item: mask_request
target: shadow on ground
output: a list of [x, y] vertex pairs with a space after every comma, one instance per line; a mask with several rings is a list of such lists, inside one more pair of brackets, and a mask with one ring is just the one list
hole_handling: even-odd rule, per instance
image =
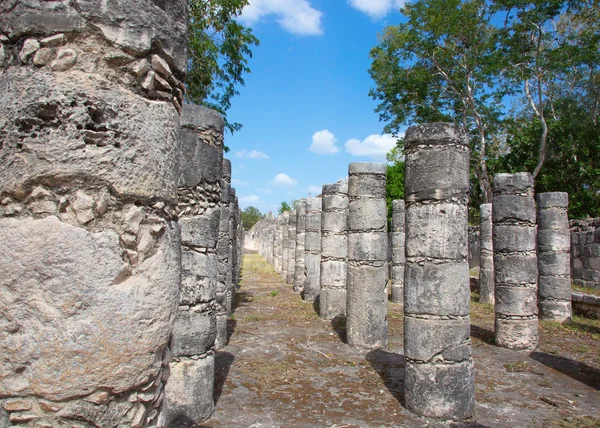
[[346, 316], [338, 315], [331, 320], [331, 325], [333, 329], [339, 338], [342, 343], [347, 343], [346, 322]]
[[491, 345], [495, 344], [495, 336], [493, 331], [471, 324], [471, 336], [484, 342]]
[[403, 354], [393, 353], [378, 349], [368, 352], [365, 356], [366, 360], [370, 363], [372, 368], [377, 372], [386, 387], [397, 401], [404, 407], [404, 371], [405, 363]]
[[214, 393], [214, 400], [216, 405], [222, 393], [225, 382], [229, 373], [231, 367], [235, 359], [234, 355], [228, 352], [222, 351], [217, 351], [215, 354], [215, 370]]
[[600, 370], [583, 363], [564, 357], [541, 352], [533, 352], [529, 355], [533, 359], [580, 382], [581, 382], [597, 390], [600, 390]]

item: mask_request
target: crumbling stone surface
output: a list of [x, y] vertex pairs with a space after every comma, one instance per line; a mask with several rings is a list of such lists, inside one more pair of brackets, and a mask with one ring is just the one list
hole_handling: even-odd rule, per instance
[[494, 176], [493, 183], [494, 200], [492, 210], [495, 292], [495, 340], [497, 345], [511, 349], [532, 350], [536, 348], [538, 343], [538, 307], [537, 303], [538, 281], [536, 210], [534, 196], [534, 182], [531, 174], [523, 172], [514, 174], [498, 174]]
[[[173, 74], [160, 77], [171, 85], [185, 76], [186, 5], [178, 0], [161, 9], [155, 3], [138, 1], [100, 2], [34, 2], [13, 0], [0, 4], [0, 164], [0, 235], [4, 240], [0, 255], [0, 287], [4, 294], [0, 307], [8, 326], [0, 335], [0, 400], [7, 414], [6, 425], [54, 426], [75, 424], [81, 426], [165, 426], [164, 385], [169, 376], [170, 350], [168, 345], [178, 307], [181, 270], [180, 231], [176, 220], [179, 132], [179, 116], [176, 103], [184, 93], [173, 85], [171, 92], [147, 90], [141, 85], [151, 66], [133, 68], [155, 55], [168, 62]], [[26, 406], [15, 404], [14, 400], [26, 401]]]
[[234, 193], [231, 187], [231, 162], [227, 159], [223, 159], [222, 167], [223, 169], [220, 185], [221, 190], [220, 213], [217, 250], [218, 260], [218, 276], [216, 293], [217, 329], [217, 334], [215, 342], [216, 349], [219, 349], [225, 346], [227, 342], [227, 296], [230, 291], [232, 284], [232, 276], [231, 272], [233, 264], [232, 255], [233, 251], [232, 246], [232, 230], [233, 226], [232, 221], [232, 201]]
[[572, 316], [571, 299], [571, 281], [570, 262], [571, 240], [568, 217], [568, 194], [563, 192], [549, 192], [536, 195], [538, 210], [538, 259], [539, 279], [538, 290], [540, 318], [563, 322], [570, 321]]
[[282, 228], [282, 268], [281, 275], [284, 281], [287, 281], [290, 264], [290, 211], [285, 211], [282, 215], [282, 221], [283, 219]]
[[579, 219], [570, 221], [571, 233], [571, 271], [573, 283], [580, 286], [595, 288], [600, 288], [600, 217], [593, 219]]
[[387, 254], [387, 210], [385, 198], [385, 189], [387, 169], [385, 163], [350, 163], [348, 171], [349, 175], [348, 190], [349, 205], [348, 218], [348, 259], [346, 323], [348, 342], [352, 346], [371, 349], [386, 348], [388, 339], [387, 322], [387, 287], [388, 277]]
[[219, 236], [220, 218], [221, 181], [223, 170], [223, 138], [224, 122], [221, 117], [205, 107], [187, 104], [183, 108], [181, 119], [181, 132], [178, 189], [179, 196], [177, 210], [180, 217], [182, 265], [182, 273], [179, 305], [171, 340], [171, 350], [174, 360], [171, 364], [171, 381], [166, 388], [167, 406], [166, 419], [168, 426], [176, 426], [178, 420], [182, 418], [198, 421], [208, 418], [213, 413], [214, 346], [217, 333], [217, 299], [218, 263], [217, 245]]
[[289, 212], [288, 229], [288, 263], [286, 277], [283, 279], [289, 284], [293, 284], [294, 280], [296, 260], [297, 230], [297, 215], [296, 210], [292, 210]]
[[405, 204], [404, 200], [394, 200], [392, 204], [392, 221], [391, 226], [392, 230], [390, 234], [391, 236], [390, 243], [392, 255], [391, 288], [391, 302], [404, 304], [404, 285], [405, 263]]
[[492, 204], [482, 204], [480, 207], [480, 259], [479, 282], [480, 303], [494, 304], [495, 299], [494, 282], [493, 248], [492, 229]]
[[468, 137], [462, 129], [452, 124], [434, 123], [408, 128], [405, 136], [406, 170], [405, 189], [406, 211], [406, 258], [404, 290], [404, 349], [406, 362], [404, 388], [407, 409], [419, 415], [446, 420], [464, 420], [473, 416], [475, 401], [474, 365], [471, 353], [469, 308], [470, 300], [467, 228], [467, 216], [469, 161]]
[[306, 205], [305, 244], [305, 264], [306, 278], [302, 295], [303, 300], [309, 302], [313, 302], [319, 298], [320, 290], [321, 236], [321, 221], [322, 199], [308, 197]]
[[334, 184], [324, 185], [322, 189], [321, 243], [320, 283], [321, 287], [319, 303], [319, 314], [322, 319], [333, 319], [337, 317], [346, 317], [346, 291], [348, 246], [347, 242], [348, 214], [348, 184], [345, 180]]
[[296, 246], [294, 272], [294, 281], [293, 290], [299, 293], [303, 291], [306, 278], [305, 269], [305, 239], [306, 217], [307, 203], [305, 198], [296, 201]]

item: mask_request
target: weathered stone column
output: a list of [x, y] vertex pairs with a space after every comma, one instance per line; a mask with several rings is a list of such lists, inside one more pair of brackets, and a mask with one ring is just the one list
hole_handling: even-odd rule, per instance
[[392, 251], [391, 294], [391, 301], [395, 303], [399, 303], [403, 304], [404, 300], [404, 284], [405, 262], [405, 200], [394, 200], [392, 203], [392, 220], [391, 227], [392, 229], [390, 242]]
[[0, 362], [0, 426], [164, 426], [164, 385], [169, 375], [169, 342], [178, 305], [181, 264], [180, 229], [172, 214], [177, 200], [180, 82], [185, 77], [187, 13], [185, 0], [174, 0], [164, 9], [149, 1], [115, 1], [109, 6], [98, 0], [82, 3], [60, 0], [49, 2], [0, 1], [0, 251]]
[[534, 181], [531, 174], [523, 172], [514, 174], [498, 174], [494, 176], [493, 183], [494, 200], [492, 209], [495, 289], [495, 340], [497, 345], [511, 349], [532, 350], [536, 348], [538, 343], [538, 326], [537, 281], [538, 274], [536, 244], [537, 238], [536, 211], [534, 196]]
[[420, 415], [440, 419], [463, 420], [473, 416], [475, 400], [474, 365], [471, 353], [469, 308], [470, 302], [468, 251], [468, 223], [469, 151], [467, 134], [459, 127], [444, 122], [410, 127], [405, 133], [405, 153], [406, 249], [404, 319], [405, 385], [406, 408]]
[[568, 217], [568, 193], [560, 192], [549, 192], [536, 195], [538, 210], [538, 258], [539, 280], [539, 309], [541, 318], [563, 322], [570, 321], [572, 316], [571, 297], [570, 256], [571, 241]]
[[294, 277], [294, 281], [293, 292], [303, 292], [306, 277], [305, 274], [305, 238], [306, 212], [307, 204], [306, 199], [299, 199], [296, 204], [297, 223], [296, 226], [297, 230], [296, 237], [296, 253], [295, 257], [296, 259]]
[[493, 246], [492, 231], [492, 204], [482, 204], [480, 207], [480, 266], [479, 275], [480, 303], [493, 304], [495, 300], [494, 281]]
[[223, 159], [223, 169], [222, 178], [220, 184], [221, 193], [219, 226], [217, 250], [218, 258], [218, 278], [216, 294], [216, 314], [217, 330], [215, 342], [216, 349], [220, 349], [226, 345], [227, 341], [227, 295], [231, 285], [231, 266], [232, 262], [231, 257], [231, 203], [233, 192], [231, 186], [231, 162], [227, 159]]
[[348, 204], [348, 183], [343, 181], [334, 184], [324, 185], [322, 189], [321, 244], [321, 251], [320, 280], [321, 288], [319, 304], [320, 317], [326, 319], [332, 319], [339, 316], [345, 317], [346, 309], [347, 254]]
[[319, 198], [308, 198], [306, 206], [307, 208], [305, 230], [305, 264], [306, 278], [302, 296], [303, 300], [309, 302], [313, 302], [319, 297], [320, 289], [320, 270], [321, 248], [321, 218], [322, 200]]
[[296, 210], [291, 210], [289, 213], [288, 240], [288, 265], [287, 274], [285, 279], [288, 284], [293, 284], [294, 282], [296, 259], [296, 253], [297, 225], [297, 215]]
[[227, 280], [227, 294], [226, 307], [228, 315], [232, 313], [233, 303], [237, 287], [238, 277], [238, 268], [239, 264], [238, 257], [239, 253], [238, 248], [238, 229], [239, 209], [238, 200], [235, 188], [231, 188], [230, 207], [229, 233], [230, 241], [229, 258]]
[[282, 270], [283, 258], [283, 215], [279, 214], [276, 219], [275, 224], [274, 243], [273, 241], [274, 249], [274, 268], [277, 273], [281, 274]]
[[387, 221], [387, 210], [385, 197], [386, 177], [387, 168], [385, 163], [350, 163], [349, 168], [349, 177], [348, 190], [349, 204], [348, 221], [347, 312], [346, 323], [348, 344], [357, 347], [374, 349], [387, 347], [388, 336], [387, 313], [388, 254]]
[[282, 225], [282, 259], [281, 276], [284, 281], [288, 280], [287, 279], [289, 264], [290, 249], [289, 236], [289, 225], [290, 215], [289, 211], [285, 211], [282, 215], [283, 220]]
[[174, 360], [170, 365], [171, 375], [166, 391], [167, 403], [167, 426], [176, 426], [186, 420], [199, 421], [209, 418], [214, 409], [214, 344], [216, 333], [216, 299], [218, 261], [217, 254], [220, 209], [219, 204], [221, 198], [220, 183], [222, 173], [224, 120], [217, 112], [203, 107], [186, 103], [183, 107], [180, 136], [180, 171], [177, 208], [180, 219], [182, 251], [182, 277], [179, 306], [172, 337], [172, 353]]

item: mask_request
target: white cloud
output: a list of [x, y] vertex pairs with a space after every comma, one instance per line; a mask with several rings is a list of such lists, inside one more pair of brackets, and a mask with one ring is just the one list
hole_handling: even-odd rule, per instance
[[250, 3], [244, 7], [240, 20], [247, 25], [252, 25], [256, 23], [265, 16], [274, 15], [281, 27], [292, 33], [300, 35], [319, 35], [323, 34], [322, 24], [321, 26], [322, 12], [313, 8], [307, 0], [250, 0]]
[[231, 180], [231, 184], [237, 186], [241, 186], [248, 185], [248, 181], [241, 180], [237, 178], [232, 178]]
[[240, 203], [245, 204], [256, 204], [260, 202], [260, 198], [256, 195], [253, 194], [245, 196], [239, 199]]
[[368, 15], [374, 19], [379, 19], [385, 17], [391, 10], [398, 10], [405, 4], [404, 0], [348, 0], [348, 4], [352, 7]]
[[339, 148], [335, 145], [336, 139], [333, 133], [326, 129], [319, 131], [315, 132], [312, 138], [312, 142], [309, 151], [319, 154], [334, 154], [339, 152]]
[[259, 159], [269, 159], [269, 156], [262, 152], [254, 150], [249, 151], [243, 150], [236, 152], [235, 156], [238, 158]]
[[308, 191], [312, 194], [310, 195], [314, 196], [318, 195], [322, 193], [322, 188], [321, 186], [317, 186], [311, 185], [312, 186], [308, 186]]
[[396, 136], [389, 134], [377, 135], [379, 134], [368, 135], [363, 141], [356, 139], [347, 140], [345, 144], [345, 150], [349, 153], [355, 156], [365, 156], [377, 159], [385, 159], [385, 155], [393, 148], [395, 147], [397, 140]]
[[297, 181], [293, 179], [286, 174], [282, 173], [280, 173], [275, 176], [272, 182], [273, 185], [279, 187], [292, 187], [296, 185]]

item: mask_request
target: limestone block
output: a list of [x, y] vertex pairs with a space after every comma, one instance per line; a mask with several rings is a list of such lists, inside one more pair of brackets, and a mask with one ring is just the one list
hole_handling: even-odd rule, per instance
[[[468, 262], [438, 263], [429, 262], [417, 263], [408, 261], [405, 266], [405, 293], [404, 310], [406, 314], [426, 314], [456, 316], [469, 316], [470, 300], [470, 292], [468, 272]], [[409, 280], [412, 287], [406, 287]]]
[[355, 180], [350, 180], [348, 184], [348, 196], [352, 198], [377, 195], [378, 197], [385, 194], [386, 179], [385, 174], [387, 173], [386, 164], [378, 163], [354, 162], [349, 165], [349, 174], [355, 174], [360, 175], [360, 178]]
[[571, 300], [571, 283], [570, 276], [544, 276], [540, 275], [539, 280], [539, 295], [540, 299], [546, 299]]
[[177, 317], [173, 329], [172, 354], [176, 357], [180, 357], [205, 354], [211, 349], [215, 341], [217, 325], [216, 314], [209, 312], [200, 313], [193, 311], [178, 311]]
[[571, 301], [564, 300], [558, 301], [550, 300], [546, 300], [540, 303], [540, 317], [543, 319], [561, 322], [562, 323], [570, 321], [572, 312]]
[[193, 251], [182, 250], [182, 276], [180, 294], [180, 304], [190, 305], [194, 305], [201, 302], [208, 302], [215, 299], [216, 287], [217, 269], [218, 265], [217, 260], [217, 255], [213, 253], [200, 253]]
[[571, 247], [570, 238], [570, 232], [568, 228], [560, 230], [538, 230], [538, 252], [545, 252], [554, 251], [563, 252], [569, 252]]
[[[347, 212], [330, 211], [322, 215], [321, 230], [324, 231], [336, 233], [344, 233], [348, 229]], [[327, 212], [324, 209], [323, 213]]]
[[494, 251], [498, 253], [515, 252], [530, 252], [536, 250], [536, 243], [537, 227], [533, 225], [529, 226], [525, 226], [510, 224], [499, 224], [494, 227], [495, 238], [493, 242], [494, 244]]
[[570, 275], [570, 256], [568, 252], [540, 252], [538, 256], [538, 261], [539, 275], [562, 275], [566, 276]]
[[[221, 178], [222, 170], [222, 146], [218, 146], [202, 143], [198, 143], [198, 130], [183, 128], [180, 131], [180, 176], [178, 184], [179, 187], [191, 187], [195, 186], [202, 181], [211, 182], [216, 182]], [[184, 112], [188, 105], [187, 103], [184, 108]]]
[[495, 174], [493, 178], [493, 186], [494, 192], [499, 194], [503, 193], [515, 195], [521, 195], [525, 192], [534, 189], [534, 180], [532, 175], [527, 172], [512, 173], [514, 174], [504, 173]]
[[134, 272], [124, 263], [117, 233], [108, 229], [92, 233], [82, 228], [63, 223], [51, 216], [40, 220], [0, 219], [0, 275], [5, 305], [1, 310], [12, 323], [8, 333], [0, 337], [0, 356], [3, 361], [0, 389], [7, 395], [33, 395], [57, 402], [86, 395], [101, 387], [111, 389], [117, 393], [128, 390], [155, 376], [162, 364], [161, 356], [155, 353], [168, 343], [174, 315], [177, 307], [180, 272], [179, 230], [175, 223], [167, 223], [164, 233], [157, 243], [154, 255], [140, 263]]
[[342, 288], [325, 288], [321, 290], [319, 303], [320, 317], [324, 319], [332, 319], [339, 316], [345, 316], [346, 300], [346, 289]]
[[336, 186], [333, 190], [340, 192], [347, 193], [347, 184], [345, 185], [346, 189], [339, 190], [337, 184], [331, 185], [323, 185], [322, 208], [324, 211], [339, 210], [348, 210], [348, 199], [345, 194], [335, 193], [331, 194], [327, 194], [324, 192], [332, 190], [326, 186]]
[[468, 360], [471, 356], [471, 349], [468, 343], [470, 336], [470, 321], [466, 318], [450, 320], [426, 319], [409, 316], [405, 318], [404, 333], [407, 338], [404, 352], [406, 358], [426, 362], [430, 362], [433, 358], [448, 362], [456, 362]]
[[564, 192], [544, 192], [536, 195], [536, 199], [539, 209], [552, 208], [568, 208], [568, 193]]
[[321, 241], [322, 244], [321, 249], [321, 253], [323, 257], [328, 257], [344, 259], [347, 257], [347, 235], [329, 234], [325, 237], [323, 234]]
[[512, 319], [496, 318], [495, 327], [496, 334], [495, 339], [497, 345], [511, 349], [518, 350], [534, 350], [537, 346], [539, 337], [538, 328], [538, 317], [531, 319]]
[[321, 279], [321, 287], [345, 287], [347, 274], [347, 264], [345, 260], [341, 261], [335, 260], [328, 260], [324, 261], [321, 261], [320, 271]]
[[355, 233], [349, 232], [348, 235], [348, 259], [353, 260], [372, 261], [387, 260], [387, 254], [388, 250], [387, 245], [387, 232]]
[[525, 284], [536, 284], [538, 274], [537, 263], [537, 258], [535, 253], [529, 254], [504, 254], [494, 253], [495, 283], [512, 284], [516, 285]]
[[[161, 102], [150, 101], [108, 81], [98, 75], [74, 71], [56, 74], [22, 67], [12, 67], [4, 71], [0, 78], [0, 93], [4, 94], [0, 109], [0, 117], [10, 118], [4, 128], [4, 149], [0, 154], [2, 190], [8, 193], [26, 193], [29, 183], [43, 183], [48, 185], [89, 180], [109, 184], [118, 195], [144, 200], [154, 198], [174, 200], [176, 196], [177, 130], [178, 115], [173, 107]], [[86, 127], [102, 129], [111, 144], [99, 145], [86, 143]], [[17, 145], [23, 138], [22, 124], [28, 121], [40, 123], [31, 129], [21, 149]], [[43, 144], [38, 143], [37, 138], [43, 138]]]
[[[349, 345], [373, 349], [387, 347], [387, 293], [388, 271], [387, 263], [381, 262], [377, 265], [364, 265], [357, 269], [349, 265], [347, 280], [347, 332]], [[369, 323], [362, 323], [362, 319], [368, 319]]]
[[504, 222], [516, 221], [534, 224], [536, 223], [536, 215], [535, 200], [529, 196], [525, 196], [517, 197], [513, 195], [505, 195], [501, 194], [494, 196], [494, 204], [492, 220], [494, 224]]
[[190, 217], [185, 217], [180, 219], [182, 244], [187, 246], [207, 248], [215, 248], [217, 244], [221, 209], [218, 207], [206, 208], [206, 210], [202, 215]]
[[181, 73], [185, 73], [187, 54], [187, 35], [186, 20], [180, 18], [186, 14], [186, 3], [182, 0], [159, 3], [142, 0], [120, 0], [111, 2], [110, 6], [98, 0], [74, 3], [67, 0], [58, 0], [50, 2], [37, 2], [33, 3], [24, 1], [12, 2], [0, 6], [0, 25], [12, 38], [34, 33], [52, 35], [57, 33], [98, 29], [108, 41], [137, 54], [149, 53], [153, 45], [159, 46], [171, 65]]
[[348, 229], [356, 231], [360, 230], [364, 231], [385, 229], [387, 225], [387, 209], [385, 199], [381, 198], [375, 199], [365, 199], [352, 200], [349, 204], [348, 221]]
[[195, 423], [209, 418], [214, 410], [214, 381], [215, 377], [214, 360], [214, 354], [210, 354], [206, 358], [195, 360], [187, 360], [171, 363], [171, 375], [165, 390], [168, 406], [165, 426], [170, 427], [188, 426], [190, 422]]
[[552, 229], [556, 230], [563, 229], [569, 229], [568, 218], [566, 214], [566, 210], [544, 209], [542, 213], [538, 216], [539, 228], [542, 229]]
[[433, 418], [447, 419], [449, 414], [456, 419], [467, 419], [473, 415], [475, 402], [474, 392], [475, 394], [474, 364], [472, 360], [449, 365], [443, 364], [418, 364], [411, 362], [406, 363], [404, 380], [406, 400], [409, 410], [420, 415], [426, 415]]
[[304, 246], [306, 252], [320, 252], [321, 248], [321, 235], [320, 231], [306, 231], [305, 234], [305, 248]]
[[528, 316], [538, 313], [537, 288], [535, 287], [521, 287], [497, 285], [495, 289], [495, 309], [497, 313], [510, 316]]
[[467, 224], [468, 211], [466, 206], [447, 202], [443, 202], [436, 204], [415, 204], [406, 211], [406, 240], [412, 244], [406, 246], [406, 257], [427, 257], [449, 259], [466, 259], [468, 255]]

